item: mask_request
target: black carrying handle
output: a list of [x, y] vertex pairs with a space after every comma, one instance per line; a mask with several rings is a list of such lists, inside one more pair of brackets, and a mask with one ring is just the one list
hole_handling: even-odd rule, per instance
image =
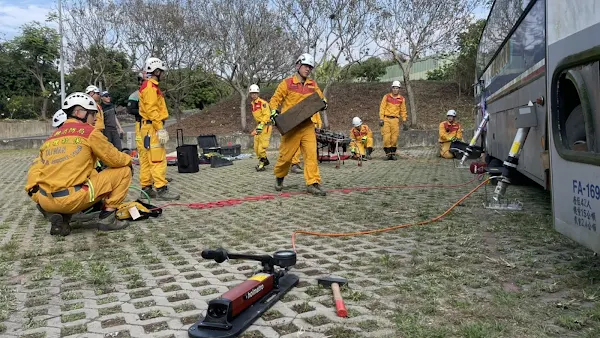
[[[183, 145], [184, 141], [183, 138], [183, 130], [181, 129], [177, 129], [176, 133], [177, 145], [178, 147], [182, 145]], [[179, 142], [179, 133], [181, 130], [181, 145]]]

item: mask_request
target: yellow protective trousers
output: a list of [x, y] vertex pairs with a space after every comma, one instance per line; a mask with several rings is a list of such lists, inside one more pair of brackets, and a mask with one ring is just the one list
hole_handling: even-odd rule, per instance
[[399, 135], [399, 118], [391, 118], [386, 116], [384, 119], [384, 124], [382, 128], [383, 146], [385, 148], [392, 148], [397, 147], [397, 143]]
[[353, 152], [357, 152], [357, 151], [362, 155], [366, 155], [366, 148], [372, 148], [373, 146], [373, 139], [374, 138], [371, 137], [367, 138], [366, 146], [364, 142], [355, 140], [352, 140], [349, 145], [350, 147], [350, 151]]
[[110, 208], [117, 208], [126, 198], [132, 178], [130, 167], [122, 167], [120, 168], [108, 168], [98, 173], [94, 170], [86, 183], [78, 187], [72, 187], [68, 188], [68, 195], [60, 196], [54, 196], [50, 193], [58, 194], [63, 192], [47, 192], [40, 188], [39, 194], [39, 204], [45, 211], [53, 213], [74, 214], [89, 208], [101, 200], [104, 200], [105, 207]]
[[447, 159], [451, 159], [455, 157], [453, 153], [451, 152], [450, 151], [451, 142], [440, 142], [440, 156]]
[[32, 194], [31, 199], [37, 204], [39, 204], [39, 191], [37, 192]]
[[254, 149], [255, 153], [259, 159], [262, 158], [267, 158], [267, 154], [266, 151], [268, 148], [272, 131], [272, 125], [265, 125], [261, 133], [254, 136]]
[[274, 168], [274, 173], [277, 178], [282, 178], [286, 176], [292, 163], [292, 159], [297, 152], [301, 151], [304, 157], [304, 176], [306, 185], [311, 185], [315, 183], [321, 184], [321, 179], [318, 166], [317, 151], [317, 141], [314, 126], [311, 121], [306, 121], [301, 125], [282, 136], [279, 151], [279, 156], [276, 164]]
[[[166, 175], [167, 171], [166, 149], [165, 149], [164, 145], [161, 145], [158, 139], [157, 133], [152, 124], [144, 123], [146, 121], [142, 121], [140, 130], [141, 146], [138, 146], [138, 150], [140, 166], [140, 186], [145, 187], [151, 186], [153, 182], [156, 189], [158, 189], [167, 185]], [[144, 139], [146, 135], [150, 135], [150, 149], [146, 149], [144, 146]]]
[[292, 164], [295, 165], [299, 164], [301, 161], [301, 152], [300, 147], [295, 153], [291, 161]]

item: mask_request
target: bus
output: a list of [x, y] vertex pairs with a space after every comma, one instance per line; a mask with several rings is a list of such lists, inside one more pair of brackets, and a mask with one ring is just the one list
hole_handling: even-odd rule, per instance
[[502, 197], [506, 188], [511, 182], [510, 171], [515, 171], [550, 191], [552, 198], [553, 225], [557, 231], [595, 252], [600, 252], [600, 225], [597, 220], [600, 216], [600, 38], [600, 0], [496, 0], [493, 4], [477, 49], [475, 93], [478, 111], [476, 120], [479, 124], [486, 113], [489, 121], [481, 138], [488, 166], [503, 168], [494, 193], [494, 199]]

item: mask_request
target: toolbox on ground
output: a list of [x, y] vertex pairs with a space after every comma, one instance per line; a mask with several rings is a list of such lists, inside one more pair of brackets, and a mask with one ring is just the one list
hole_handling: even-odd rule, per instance
[[[197, 145], [189, 144], [184, 144], [183, 137], [183, 129], [177, 129], [177, 146], [176, 150], [177, 154], [177, 165], [179, 173], [194, 173], [199, 171], [199, 162], [198, 149]], [[179, 140], [179, 135], [181, 130], [181, 145]]]
[[228, 146], [222, 146], [221, 149], [221, 154], [224, 156], [228, 156], [233, 157], [237, 156], [241, 154], [241, 145], [239, 144], [234, 144], [236, 145]]
[[278, 115], [275, 119], [276, 127], [282, 135], [288, 132], [306, 120], [311, 118], [316, 113], [325, 108], [325, 104], [317, 93], [312, 94], [284, 113]]
[[209, 153], [217, 153], [221, 154], [222, 149], [223, 148], [219, 147], [216, 135], [212, 134], [208, 134], [206, 135], [199, 135], [197, 138], [198, 147], [202, 149], [202, 153], [204, 154]]

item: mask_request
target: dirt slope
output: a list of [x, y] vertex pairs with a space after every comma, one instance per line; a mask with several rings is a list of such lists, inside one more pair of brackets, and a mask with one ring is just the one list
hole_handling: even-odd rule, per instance
[[[345, 131], [351, 129], [351, 121], [354, 116], [358, 116], [368, 125], [376, 129], [378, 120], [379, 106], [382, 98], [390, 89], [390, 83], [346, 83], [333, 85], [328, 96], [329, 106], [327, 112], [332, 131]], [[450, 109], [458, 110], [459, 118], [465, 127], [473, 126], [473, 98], [464, 96], [457, 98], [457, 86], [446, 82], [422, 81], [414, 81], [413, 86], [416, 96], [418, 111], [418, 129], [435, 129], [439, 123], [445, 118], [445, 113]], [[239, 108], [239, 96], [236, 94], [203, 111], [186, 118], [179, 123], [173, 125], [167, 128], [171, 134], [175, 135], [176, 129], [183, 129], [185, 136], [196, 136], [202, 134], [221, 134], [241, 132], [241, 128]], [[247, 116], [247, 124], [251, 129], [255, 124], [248, 105]], [[273, 89], [266, 89], [260, 94], [264, 99], [269, 100], [273, 93]], [[401, 93], [406, 99], [407, 95], [406, 90], [402, 88]]]

